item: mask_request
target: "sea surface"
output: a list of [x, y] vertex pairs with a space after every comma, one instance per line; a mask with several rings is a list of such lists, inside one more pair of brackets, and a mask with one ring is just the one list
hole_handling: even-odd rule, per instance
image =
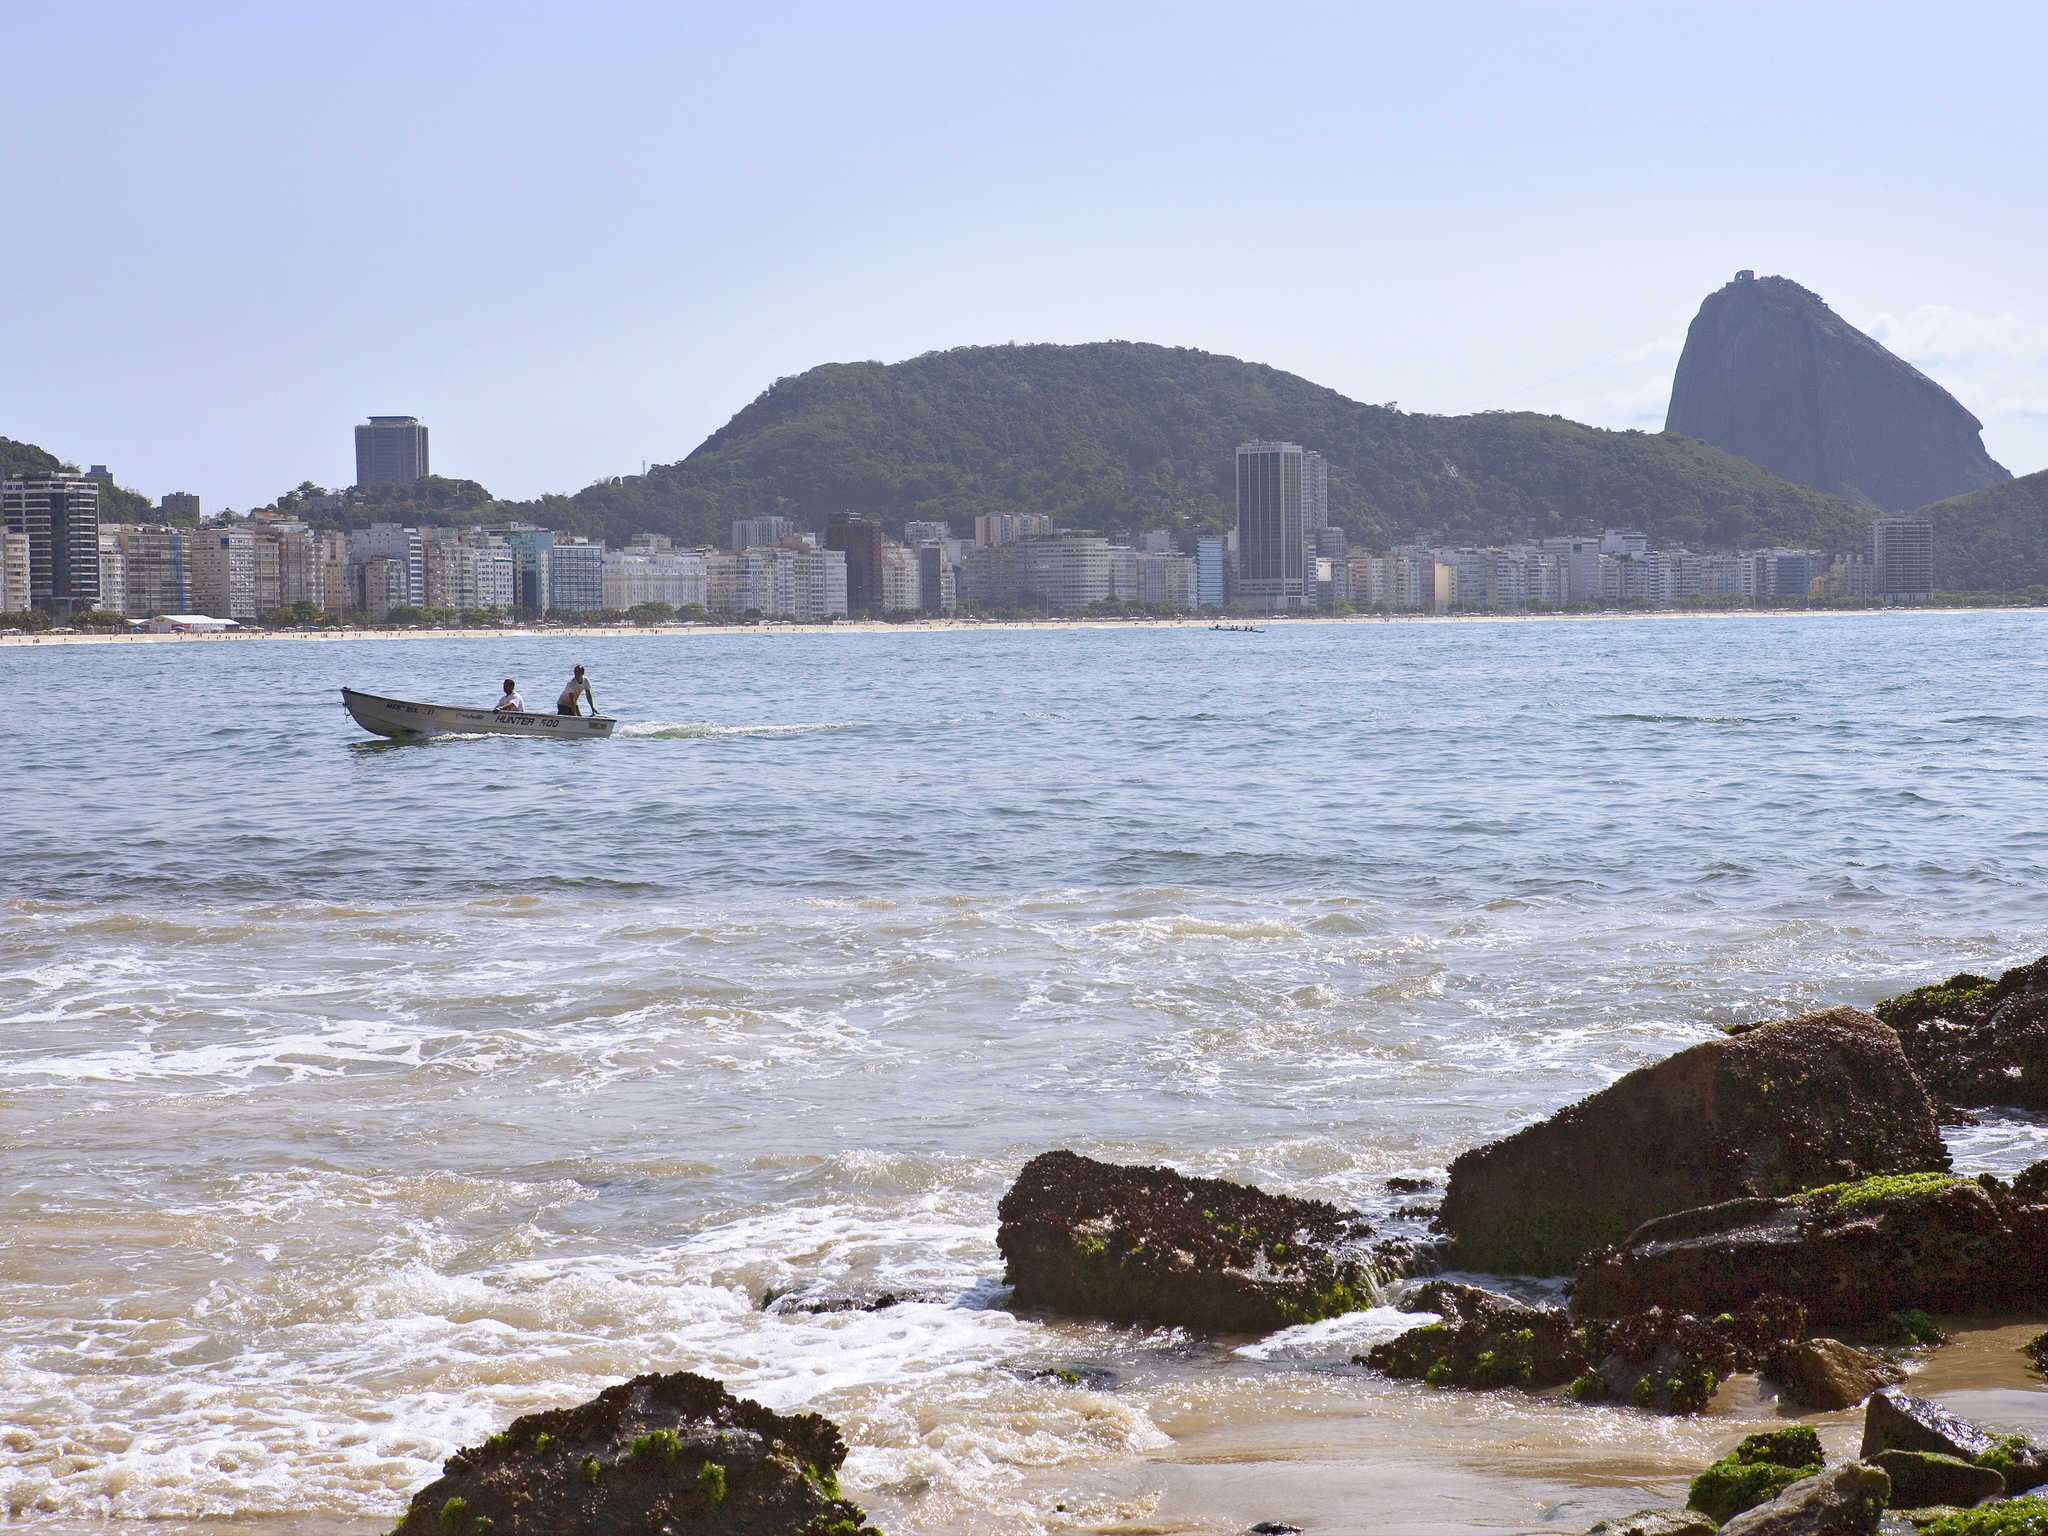
[[[1417, 1175], [1732, 1022], [1878, 998], [1963, 968], [1990, 970], [2048, 951], [2048, 616], [1959, 614], [1275, 626], [1256, 636], [1194, 628], [0, 647], [0, 691], [16, 705], [0, 786], [0, 1523], [91, 1532], [383, 1531], [456, 1446], [644, 1369], [697, 1369], [773, 1406], [829, 1413], [853, 1445], [843, 1482], [891, 1534], [1237, 1529], [1318, 1495], [1272, 1471], [1314, 1443], [1339, 1479], [1385, 1457], [1383, 1493], [1331, 1498], [1315, 1530], [1573, 1530], [1681, 1483], [1728, 1427], [1379, 1382], [1345, 1362], [1405, 1323], [1390, 1307], [1252, 1342], [1046, 1320], [1005, 1311], [994, 1207], [1024, 1160], [1054, 1146], [1237, 1178], [1394, 1217], [1389, 1175]], [[504, 675], [546, 700], [579, 660], [623, 729], [611, 742], [369, 741], [342, 713], [338, 688], [487, 705]], [[2048, 1125], [1996, 1115], [1953, 1139], [1962, 1166], [2012, 1170], [2048, 1153]], [[800, 1312], [789, 1299], [914, 1296], [885, 1311]]]

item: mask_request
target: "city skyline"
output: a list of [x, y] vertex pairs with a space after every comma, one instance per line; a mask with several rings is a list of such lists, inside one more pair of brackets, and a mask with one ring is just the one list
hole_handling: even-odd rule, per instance
[[[443, 435], [442, 468], [518, 499], [681, 458], [775, 378], [820, 364], [988, 342], [1139, 337], [1267, 362], [1361, 399], [1439, 413], [1527, 407], [1607, 426], [1658, 426], [1678, 346], [1699, 296], [1739, 267], [1789, 274], [1950, 390], [1985, 421], [1987, 447], [2018, 474], [2048, 465], [2048, 323], [2033, 274], [2044, 218], [2029, 79], [2048, 21], [2022, 7], [1970, 7], [1945, 29], [1905, 7], [1773, 11], [1767, 56], [1740, 12], [1480, 7], [1439, 18], [1299, 9], [1247, 40], [1234, 13], [1198, 6], [1174, 20], [1075, 12], [1073, 28], [902, 8], [877, 18], [681, 16], [634, 4], [529, 12], [485, 26], [459, 13], [405, 12], [406, 54], [369, 58], [347, 40], [396, 14], [213, 16], [113, 4], [85, 18], [54, 10], [14, 18], [18, 52], [38, 59], [1, 134], [29, 206], [88, 201], [129, 236], [60, 251], [12, 241], [0, 257], [11, 291], [36, 296], [11, 325], [0, 381], [0, 430], [149, 492], [196, 488], [211, 505], [254, 506], [303, 479], [343, 483], [349, 459], [324, 424], [400, 402]], [[1294, 62], [1285, 110], [1224, 123], [1214, 106], [1250, 53]], [[340, 240], [322, 193], [385, 163], [410, 167], [402, 194]], [[104, 84], [108, 106], [88, 127], [61, 109], [61, 83], [83, 71]], [[735, 64], [688, 94], [668, 88], [672, 71], [709, 50]], [[1248, 260], [1231, 231], [1269, 217], [1300, 231]], [[773, 68], [791, 107], [765, 122], [748, 84]]]

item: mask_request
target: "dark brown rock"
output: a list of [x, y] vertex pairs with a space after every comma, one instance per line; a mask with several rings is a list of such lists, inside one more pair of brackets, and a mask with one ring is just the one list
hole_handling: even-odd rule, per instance
[[415, 1495], [394, 1536], [713, 1536], [876, 1536], [857, 1507], [838, 1496], [835, 1477], [847, 1451], [835, 1425], [817, 1414], [782, 1415], [730, 1394], [715, 1380], [688, 1373], [643, 1375], [607, 1389], [582, 1406], [526, 1415], [480, 1447], [464, 1448], [446, 1461], [443, 1476]]
[[1706, 298], [1693, 321], [1673, 381], [1665, 430], [1704, 440], [1796, 483], [1897, 512], [2006, 482], [2012, 477], [1985, 452], [1980, 422], [1942, 387], [1834, 314], [1818, 296], [1784, 277], [1749, 278], [1746, 274]]
[[1787, 1199], [1748, 1199], [1679, 1213], [1643, 1224], [1624, 1243], [1588, 1254], [1572, 1287], [1572, 1311], [1585, 1317], [1619, 1316], [1658, 1304], [1710, 1315], [1776, 1290], [1798, 1301], [1815, 1323], [1875, 1328], [1888, 1314], [1911, 1307], [1959, 1314], [2048, 1305], [2048, 1208], [2016, 1206], [1997, 1181], [1969, 1182], [1943, 1175], [1926, 1174], [1868, 1180]]
[[1948, 1160], [1930, 1104], [1892, 1031], [1859, 1010], [1838, 1008], [1777, 1022], [1696, 1046], [1636, 1072], [1537, 1125], [1459, 1157], [1452, 1165], [1440, 1220], [1453, 1237], [1453, 1263], [1487, 1272], [1551, 1274], [1568, 1271], [1588, 1249], [1618, 1241], [1651, 1217], [1742, 1197], [1786, 1194], [1806, 1187], [1881, 1173], [1947, 1168]]
[[1851, 1407], [1878, 1391], [1904, 1379], [1904, 1371], [1888, 1360], [1831, 1338], [1820, 1337], [1784, 1345], [1772, 1355], [1765, 1372], [1778, 1383], [1785, 1401], [1808, 1411], [1835, 1411]]
[[1430, 1385], [1487, 1388], [1518, 1386], [1535, 1391], [1569, 1382], [1587, 1369], [1589, 1359], [1583, 1342], [1563, 1308], [1535, 1308], [1502, 1296], [1450, 1282], [1431, 1281], [1403, 1304], [1407, 1310], [1436, 1310], [1445, 1321], [1414, 1328], [1353, 1360], [1396, 1378], [1426, 1380]]
[[2048, 956], [2027, 965], [2006, 970], [1995, 980], [1968, 972], [1878, 1003], [1875, 1014], [1899, 1034], [1906, 1056], [1932, 1093], [1954, 1105], [2048, 1108]]
[[1362, 1245], [1372, 1229], [1363, 1217], [1322, 1202], [1296, 1199], [1221, 1180], [1190, 1177], [1165, 1168], [1107, 1164], [1063, 1150], [1042, 1154], [1027, 1163], [999, 1205], [998, 1243], [1016, 1304], [1133, 1322], [1143, 1320], [1217, 1333], [1259, 1333], [1368, 1307], [1376, 1272]]

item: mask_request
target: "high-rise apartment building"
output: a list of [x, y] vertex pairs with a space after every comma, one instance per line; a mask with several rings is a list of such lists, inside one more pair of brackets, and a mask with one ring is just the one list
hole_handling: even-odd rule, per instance
[[1316, 601], [1313, 568], [1316, 534], [1328, 521], [1327, 464], [1319, 453], [1285, 442], [1253, 442], [1240, 445], [1236, 453], [1238, 533], [1238, 592], [1242, 599], [1263, 609], [1305, 607]]
[[804, 622], [815, 622], [848, 615], [847, 562], [842, 551], [808, 548], [794, 552], [793, 607], [791, 617]]
[[[185, 541], [198, 536], [194, 531], [163, 525], [102, 524], [102, 541], [110, 541], [121, 552], [123, 587], [121, 612], [130, 617], [146, 618], [193, 611], [184, 570]], [[103, 600], [102, 606], [111, 609], [111, 604]]]
[[32, 601], [30, 545], [27, 534], [0, 527], [0, 614], [26, 613], [30, 610]]
[[1225, 602], [1224, 581], [1225, 540], [1220, 536], [1200, 536], [1196, 542], [1195, 564], [1196, 568], [1196, 606], [1203, 608], [1221, 608]]
[[1105, 537], [1080, 533], [1066, 533], [1053, 538], [1036, 539], [1022, 545], [1021, 597], [1024, 603], [1042, 605], [1050, 611], [1073, 611], [1107, 600], [1111, 594], [1111, 547]]
[[979, 515], [975, 519], [975, 544], [982, 546], [997, 546], [1051, 537], [1053, 533], [1053, 520], [1048, 514], [1008, 513]]
[[551, 612], [574, 613], [592, 613], [603, 609], [603, 563], [606, 550], [603, 542], [575, 536], [557, 536], [549, 551], [549, 607]]
[[185, 492], [171, 492], [164, 495], [159, 506], [165, 521], [197, 522], [201, 516], [201, 500], [197, 494]]
[[929, 543], [944, 545], [952, 536], [949, 522], [942, 520], [915, 520], [904, 523], [903, 541], [906, 546], [916, 547]]
[[849, 610], [855, 613], [874, 613], [883, 611], [882, 573], [883, 534], [880, 522], [835, 512], [829, 516], [826, 532], [826, 549], [842, 552], [846, 557]]
[[117, 539], [109, 532], [110, 525], [102, 524], [99, 533], [99, 590], [98, 609], [116, 614], [126, 614], [126, 560]]
[[385, 484], [411, 484], [429, 475], [428, 428], [411, 416], [372, 416], [367, 423], [355, 426], [356, 484], [364, 487]]
[[530, 524], [497, 524], [486, 526], [482, 531], [500, 537], [514, 552], [517, 588], [515, 606], [536, 616], [545, 615], [551, 607], [550, 579], [551, 561], [550, 552], [555, 537], [553, 532]]
[[244, 621], [257, 617], [254, 536], [246, 526], [202, 528], [185, 539], [185, 564], [189, 596], [197, 612], [213, 617]]
[[785, 539], [795, 536], [799, 530], [791, 519], [780, 516], [763, 516], [733, 521], [731, 527], [732, 550], [775, 547]]
[[609, 612], [626, 612], [643, 603], [660, 602], [678, 610], [693, 605], [708, 607], [705, 560], [701, 554], [647, 545], [604, 554], [602, 572], [602, 606]]
[[1877, 518], [1869, 525], [1868, 549], [1874, 569], [1874, 584], [1878, 594], [1886, 603], [1925, 601], [1933, 594], [1931, 521], [1914, 518]]
[[31, 606], [61, 618], [93, 608], [99, 601], [99, 482], [88, 476], [63, 473], [0, 482], [0, 527], [28, 536]]
[[405, 577], [404, 595], [398, 600], [401, 605], [422, 606], [425, 600], [422, 538], [418, 529], [390, 522], [381, 522], [350, 532], [350, 558], [358, 565], [375, 557], [401, 562]]

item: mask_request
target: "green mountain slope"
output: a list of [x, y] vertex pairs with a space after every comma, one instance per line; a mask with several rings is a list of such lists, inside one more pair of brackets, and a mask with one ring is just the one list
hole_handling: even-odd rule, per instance
[[1225, 522], [1234, 506], [1233, 449], [1242, 440], [1281, 437], [1321, 450], [1330, 461], [1332, 517], [1375, 548], [1409, 537], [1486, 542], [1615, 526], [1641, 527], [1660, 542], [1719, 548], [1740, 543], [1860, 547], [1866, 514], [1839, 499], [1792, 485], [1706, 443], [1669, 434], [1600, 431], [1558, 418], [1514, 413], [1436, 418], [1358, 402], [1275, 368], [1189, 349], [1112, 343], [961, 348], [896, 363], [831, 364], [780, 380], [683, 461], [548, 502], [557, 525], [617, 538], [642, 527], [697, 541], [721, 542], [733, 517], [782, 512], [815, 527], [836, 509], [879, 517], [893, 529], [909, 518], [948, 517], [964, 534], [968, 517], [993, 510], [1051, 511], [1062, 524], [1103, 528]]
[[[76, 470], [76, 466], [66, 464], [39, 446], [0, 436], [0, 479], [45, 475], [58, 470]], [[152, 513], [152, 504], [146, 496], [102, 480], [101, 521], [138, 521], [147, 519]]]
[[1922, 508], [1917, 514], [1933, 523], [1936, 586], [1953, 591], [1993, 592], [2048, 583], [2048, 471], [2042, 471]]

